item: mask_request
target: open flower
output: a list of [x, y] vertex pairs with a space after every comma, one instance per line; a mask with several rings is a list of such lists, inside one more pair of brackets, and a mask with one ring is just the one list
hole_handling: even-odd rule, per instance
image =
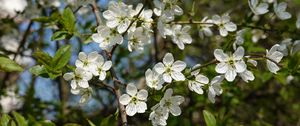
[[144, 45], [149, 43], [148, 42], [150, 41], [150, 37], [147, 35], [149, 34], [143, 27], [139, 27], [133, 30], [129, 30], [128, 33], [128, 49], [131, 53], [134, 50], [138, 50], [142, 51], [144, 49]]
[[106, 25], [111, 28], [116, 28], [117, 30], [120, 34], [125, 32], [128, 28], [131, 22], [130, 17], [131, 19], [131, 15], [130, 12], [132, 12], [132, 7], [127, 6], [127, 5], [122, 2], [110, 1], [108, 6], [108, 10], [104, 11], [103, 13], [103, 17], [107, 20]]
[[76, 67], [78, 67], [82, 68], [87, 71], [92, 71], [90, 70], [94, 69], [94, 65], [96, 60], [97, 60], [100, 55], [95, 51], [92, 52], [87, 55], [83, 52], [80, 52], [78, 56], [78, 58], [75, 63]]
[[148, 96], [148, 92], [147, 91], [143, 89], [139, 91], [138, 92], [136, 86], [130, 83], [130, 84], [127, 85], [126, 90], [127, 94], [123, 94], [120, 98], [119, 101], [122, 105], [126, 105], [126, 111], [127, 115], [132, 116], [136, 114], [137, 113], [144, 113], [147, 108], [147, 104], [144, 102], [146, 101]]
[[211, 81], [209, 85], [208, 92], [208, 96], [209, 100], [213, 103], [215, 103], [215, 96], [222, 94], [223, 91], [221, 87], [222, 82], [224, 78], [223, 76], [218, 76], [214, 77]]
[[104, 61], [104, 60], [103, 56], [100, 55], [96, 61], [95, 65], [94, 63], [94, 68], [90, 71], [92, 72], [94, 76], [99, 76], [99, 80], [103, 81], [106, 77], [106, 71], [107, 71], [111, 68], [112, 64], [112, 62], [110, 61]]
[[158, 73], [163, 75], [163, 78], [165, 82], [170, 83], [172, 82], [172, 78], [173, 79], [177, 81], [181, 81], [185, 80], [185, 76], [180, 72], [183, 71], [186, 67], [186, 63], [182, 61], [178, 61], [180, 60], [174, 62], [174, 58], [172, 54], [171, 53], [167, 53], [164, 57], [163, 59], [163, 63], [160, 62], [158, 63], [154, 66], [154, 70]]
[[190, 26], [186, 26], [182, 27], [182, 25], [173, 25], [171, 29], [170, 30], [172, 31], [170, 37], [171, 35], [172, 40], [179, 48], [179, 49], [183, 50], [185, 46], [184, 44], [191, 44], [192, 40], [191, 36], [188, 33], [191, 28]]
[[210, 28], [211, 27], [213, 26], [212, 21], [213, 20], [211, 20], [206, 17], [205, 17], [201, 20], [201, 24], [202, 23], [204, 24], [200, 25], [200, 28], [198, 32], [200, 33], [198, 33], [201, 39], [203, 39], [205, 35], [206, 36], [209, 37], [213, 35], [213, 33]]
[[214, 52], [214, 55], [215, 57], [219, 62], [215, 68], [216, 72], [218, 73], [225, 74], [225, 76], [226, 80], [231, 82], [232, 81], [234, 80], [237, 74], [237, 73], [241, 73], [245, 71], [246, 69], [246, 65], [244, 61], [243, 60], [244, 52], [244, 48], [242, 47], [238, 47], [236, 51], [232, 54], [229, 55], [229, 56], [223, 52], [224, 51], [220, 49], [216, 49]]
[[106, 26], [98, 26], [97, 29], [97, 33], [94, 33], [92, 36], [93, 41], [97, 42], [98, 44], [99, 42], [99, 47], [104, 50], [110, 51], [112, 47], [116, 44], [120, 44], [123, 43], [123, 39], [122, 34], [121, 36], [118, 32], [117, 33], [115, 29], [112, 29]]
[[164, 21], [165, 22], [171, 21], [174, 20], [174, 16], [177, 15], [181, 15], [183, 14], [183, 10], [177, 5], [177, 1], [179, 0], [162, 0], [164, 1], [158, 0], [154, 0], [154, 6], [155, 4], [154, 13], [158, 16], [160, 16], [160, 19]]
[[149, 69], [145, 72], [146, 83], [148, 87], [156, 89], [156, 90], [160, 90], [162, 87], [162, 83], [163, 85], [164, 81], [161, 74], [160, 76], [156, 71], [151, 71], [153, 70]]
[[92, 74], [79, 67], [77, 67], [74, 72], [65, 73], [63, 76], [64, 79], [68, 81], [72, 80], [71, 81], [71, 87], [72, 89], [76, 89], [78, 86], [84, 88], [88, 88], [89, 86], [89, 85], [88, 81], [92, 78]]
[[259, 0], [248, 0], [248, 3], [251, 10], [255, 15], [261, 15], [266, 13], [269, 12], [268, 7], [269, 7], [268, 3], [259, 3]]
[[169, 114], [169, 113], [167, 109], [163, 107], [162, 107], [158, 104], [157, 104], [151, 108], [152, 111], [149, 116], [149, 120], [151, 120], [153, 126], [163, 126], [167, 125], [166, 119], [167, 121]]
[[169, 88], [170, 89], [167, 89], [164, 95], [159, 104], [162, 107], [167, 109], [173, 116], [177, 116], [181, 114], [181, 110], [179, 106], [180, 104], [184, 102], [184, 97], [178, 95], [176, 96], [172, 96], [173, 92], [173, 90]]
[[270, 50], [266, 50], [266, 56], [268, 59], [266, 60], [267, 64], [267, 69], [268, 67], [269, 71], [275, 74], [277, 74], [277, 72], [280, 68], [277, 65], [277, 63], [279, 63], [283, 57], [283, 53], [279, 51], [280, 47], [280, 46], [281, 45], [277, 44], [273, 46], [272, 46]]
[[287, 4], [286, 2], [282, 2], [278, 4], [277, 1], [274, 1], [273, 7], [274, 9], [274, 11], [276, 15], [279, 19], [284, 20], [291, 18], [291, 14], [288, 12], [286, 12]]
[[188, 82], [188, 86], [190, 90], [195, 92], [199, 94], [203, 94], [203, 90], [202, 87], [207, 84], [209, 83], [209, 79], [205, 76], [201, 74], [197, 74], [199, 75], [195, 75], [195, 80], [191, 80]]
[[75, 95], [80, 95], [81, 97], [79, 103], [82, 104], [86, 103], [91, 97], [92, 95], [92, 88], [90, 87], [86, 88], [76, 87], [76, 89], [71, 89], [71, 93]]
[[212, 18], [212, 22], [218, 26], [219, 28], [220, 35], [224, 37], [228, 35], [228, 31], [231, 32], [236, 31], [237, 29], [236, 23], [235, 25], [234, 23], [230, 21], [230, 16], [227, 14], [225, 14], [221, 16], [217, 15], [214, 15]]
[[253, 81], [255, 78], [252, 72], [248, 70], [246, 70], [243, 72], [238, 74], [247, 84], [248, 82], [249, 81]]

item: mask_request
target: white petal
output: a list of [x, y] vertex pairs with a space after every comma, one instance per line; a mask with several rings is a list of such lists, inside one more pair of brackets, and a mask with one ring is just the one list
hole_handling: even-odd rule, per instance
[[95, 42], [99, 43], [103, 41], [103, 37], [98, 33], [94, 33], [96, 34], [92, 34], [92, 40]]
[[232, 23], [234, 22], [230, 22], [225, 24], [224, 25], [225, 29], [228, 31], [236, 31], [237, 27], [236, 24]]
[[99, 74], [99, 80], [103, 81], [106, 77], [106, 72], [105, 71], [101, 71]]
[[69, 72], [71, 73], [65, 73], [63, 77], [66, 81], [68, 81], [74, 78], [75, 76], [73, 72]]
[[111, 61], [107, 61], [103, 64], [102, 69], [102, 70], [106, 71], [110, 69], [112, 65], [112, 62]]
[[255, 78], [252, 72], [248, 70], [247, 70], [244, 72], [239, 74], [244, 81], [248, 83], [249, 79], [251, 81], [253, 81]]
[[94, 51], [89, 54], [88, 55], [87, 59], [90, 61], [96, 61], [96, 60], [100, 55], [99, 56], [98, 52]]
[[171, 68], [173, 71], [180, 72], [186, 68], [186, 63], [182, 61], [177, 61], [173, 63]]
[[224, 37], [228, 35], [228, 31], [224, 28], [223, 27], [219, 28], [219, 31], [220, 35]]
[[128, 94], [124, 94], [120, 97], [119, 101], [122, 105], [126, 105], [129, 104], [130, 100], [131, 102], [131, 98]]
[[246, 65], [244, 61], [238, 61], [234, 63], [234, 64], [236, 71], [236, 72], [240, 73], [245, 71], [247, 66]]
[[224, 62], [221, 62], [220, 64], [219, 62], [215, 68], [216, 72], [219, 73], [223, 74], [227, 72], [229, 68], [228, 64]]
[[143, 90], [140, 90], [137, 94], [137, 98], [140, 100], [146, 100], [148, 96], [148, 94], [147, 90], [141, 89]]
[[209, 83], [209, 79], [205, 76], [200, 74], [196, 76], [195, 80], [199, 82], [204, 84], [208, 84]]
[[235, 70], [233, 69], [227, 69], [229, 70], [225, 73], [225, 77], [227, 81], [232, 82], [235, 78], [237, 74]]
[[172, 72], [171, 75], [174, 80], [179, 81], [184, 81], [185, 80], [185, 76], [180, 72]]
[[162, 98], [167, 98], [167, 99], [171, 97], [173, 93], [173, 90], [170, 88], [168, 88], [165, 92], [164, 97]]
[[136, 95], [137, 91], [137, 90], [136, 86], [131, 83], [129, 83], [126, 88], [126, 91], [129, 95], [134, 96]]
[[168, 109], [170, 109], [170, 113], [174, 116], [179, 116], [181, 114], [181, 110], [179, 106], [177, 105], [173, 105]]
[[127, 115], [131, 116], [135, 115], [137, 111], [136, 106], [135, 104], [131, 103], [129, 103], [126, 107], [126, 111]]
[[88, 88], [89, 86], [88, 82], [86, 81], [80, 81], [79, 80], [78, 85], [83, 88]]
[[78, 60], [79, 58], [82, 62], [83, 61], [87, 59], [87, 55], [83, 52], [80, 52], [78, 56]]
[[273, 62], [269, 60], [267, 60], [267, 67], [269, 70], [271, 72], [275, 74], [277, 74], [277, 71], [281, 69]]
[[283, 57], [283, 53], [279, 52], [280, 51], [276, 51], [269, 56], [267, 57], [273, 60], [278, 63], [280, 62]]
[[219, 49], [215, 49], [214, 54], [215, 58], [219, 61], [227, 61], [228, 57], [229, 59], [228, 55], [223, 52], [223, 50]]
[[243, 58], [244, 54], [244, 48], [240, 46], [240, 47], [237, 48], [233, 55], [233, 58], [236, 60], [241, 60]]
[[147, 108], [147, 104], [144, 102], [138, 101], [136, 105], [137, 112], [140, 113], [144, 113]]
[[171, 53], [167, 53], [164, 57], [163, 59], [163, 63], [167, 65], [169, 65], [173, 64], [174, 60], [174, 58], [172, 54]]
[[253, 60], [254, 59], [250, 59], [246, 62], [252, 63], [251, 64], [256, 67], [257, 65], [257, 61]]
[[158, 73], [160, 74], [164, 73], [166, 69], [163, 63], [160, 62], [158, 63], [154, 66], [154, 70]]
[[172, 77], [168, 74], [163, 74], [163, 80], [167, 83], [171, 83], [172, 81]]

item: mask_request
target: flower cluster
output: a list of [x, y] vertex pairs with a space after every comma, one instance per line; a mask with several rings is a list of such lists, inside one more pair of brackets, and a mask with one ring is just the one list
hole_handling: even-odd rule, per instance
[[184, 97], [180, 96], [181, 95], [172, 96], [173, 94], [173, 90], [171, 89], [167, 89], [163, 97], [158, 104], [157, 104], [151, 108], [152, 112], [150, 113], [149, 120], [151, 120], [152, 124], [152, 125], [156, 126], [157, 125], [167, 125], [166, 120], [168, 119], [169, 113], [169, 112], [174, 116], [178, 116], [181, 114], [181, 110], [179, 106], [181, 104], [184, 102]]
[[65, 73], [63, 77], [64, 77], [65, 80], [70, 81], [71, 81], [71, 93], [76, 94], [80, 94], [81, 96], [80, 103], [84, 103], [90, 98], [92, 91], [92, 90], [89, 85], [88, 81], [92, 79], [93, 76], [98, 76], [100, 81], [103, 81], [106, 77], [106, 71], [108, 71], [111, 67], [113, 62], [109, 61], [105, 61], [104, 58], [95, 51], [88, 54], [88, 55], [83, 52], [79, 52], [78, 58], [75, 63], [76, 67], [76, 68], [73, 72]]
[[152, 21], [153, 23], [152, 14], [153, 14], [152, 10], [144, 9], [143, 4], [138, 4], [134, 10], [132, 5], [127, 5], [122, 2], [110, 1], [108, 6], [108, 10], [103, 12], [103, 16], [106, 20], [105, 25], [100, 25], [97, 29], [97, 33], [94, 33], [92, 36], [93, 41], [99, 43], [99, 47], [104, 50], [109, 51], [117, 44], [122, 44], [124, 40], [123, 35], [127, 34], [128, 40], [128, 49], [130, 52], [134, 50], [143, 50], [145, 45], [151, 43], [152, 29], [151, 31]]

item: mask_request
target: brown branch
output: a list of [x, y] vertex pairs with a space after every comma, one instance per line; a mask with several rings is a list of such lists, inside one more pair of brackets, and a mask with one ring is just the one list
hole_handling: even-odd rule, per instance
[[97, 26], [99, 26], [102, 22], [100, 15], [99, 6], [98, 8], [96, 0], [93, 0], [93, 3], [91, 4], [92, 10], [96, 18]]

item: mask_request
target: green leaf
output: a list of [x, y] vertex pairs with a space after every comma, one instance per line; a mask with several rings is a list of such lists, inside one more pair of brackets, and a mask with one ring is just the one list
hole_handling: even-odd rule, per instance
[[73, 33], [75, 31], [75, 27], [76, 19], [74, 15], [72, 10], [70, 8], [66, 8], [63, 13], [62, 18], [62, 24], [63, 24], [65, 29], [70, 33]]
[[90, 126], [96, 126], [93, 122], [88, 119], [87, 120]]
[[11, 72], [22, 72], [24, 69], [22, 67], [12, 60], [6, 57], [0, 56], [0, 62], [1, 60], [0, 65], [0, 71]]
[[13, 115], [18, 125], [19, 126], [27, 126], [28, 125], [27, 122], [23, 116], [16, 112], [12, 112]]
[[209, 126], [216, 126], [216, 120], [214, 116], [213, 117], [213, 113], [212, 115], [209, 111], [205, 110], [203, 110], [203, 113], [206, 125]]
[[11, 119], [11, 117], [9, 115], [5, 114], [3, 114], [0, 120], [0, 122], [1, 126], [7, 126], [8, 124]]
[[39, 49], [33, 54], [33, 55], [36, 59], [38, 63], [43, 65], [47, 65], [51, 64], [52, 58], [49, 54], [44, 52]]
[[32, 67], [28, 70], [31, 72], [31, 73], [37, 76], [41, 75], [46, 73], [46, 71], [43, 65], [37, 65]]
[[51, 40], [51, 41], [55, 41], [62, 40], [68, 38], [69, 34], [67, 31], [57, 31], [52, 35]]
[[60, 69], [67, 65], [69, 61], [69, 60], [71, 57], [71, 46], [69, 45], [65, 46], [64, 46], [59, 49], [56, 53], [53, 58], [52, 65], [55, 69]]
[[63, 126], [81, 126], [81, 125], [74, 123], [68, 123]]

